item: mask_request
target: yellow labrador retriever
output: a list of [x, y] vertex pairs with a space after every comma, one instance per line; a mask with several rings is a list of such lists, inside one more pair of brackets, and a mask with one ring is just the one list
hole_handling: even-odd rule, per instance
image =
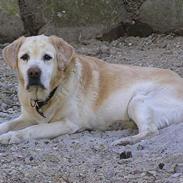
[[6, 144], [13, 143], [18, 143], [24, 140], [46, 138], [52, 138], [64, 134], [69, 134], [86, 129], [103, 129], [110, 125], [114, 122], [119, 120], [124, 121], [133, 120], [137, 125], [139, 132], [137, 135], [120, 139], [114, 142], [114, 144], [132, 144], [144, 139], [147, 135], [158, 133], [158, 129], [174, 123], [183, 122], [183, 79], [175, 73], [169, 70], [158, 69], [154, 68], [145, 68], [133, 66], [110, 64], [96, 58], [80, 55], [74, 52], [74, 48], [62, 39], [55, 36], [49, 37], [42, 35], [31, 37], [21, 37], [3, 49], [3, 55], [5, 62], [17, 71], [19, 86], [18, 94], [21, 105], [21, 116], [17, 119], [0, 124], [0, 143]]

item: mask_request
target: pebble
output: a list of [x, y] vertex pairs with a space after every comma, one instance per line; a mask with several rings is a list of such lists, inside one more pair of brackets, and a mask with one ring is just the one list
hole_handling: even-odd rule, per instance
[[157, 175], [156, 171], [152, 170], [149, 171], [148, 172], [147, 170], [146, 175], [150, 175], [156, 177], [156, 173]]
[[49, 144], [51, 142], [47, 141], [44, 141], [45, 144]]
[[34, 159], [31, 155], [29, 159], [31, 161]]
[[120, 159], [127, 159], [132, 158], [132, 152], [130, 151], [123, 151], [120, 155]]
[[9, 113], [14, 113], [15, 111], [11, 108], [10, 108], [6, 111]]
[[164, 169], [162, 168], [166, 165], [163, 163], [161, 163], [157, 166], [161, 169]]
[[138, 150], [143, 150], [144, 148], [145, 147], [140, 144], [138, 144], [137, 149]]

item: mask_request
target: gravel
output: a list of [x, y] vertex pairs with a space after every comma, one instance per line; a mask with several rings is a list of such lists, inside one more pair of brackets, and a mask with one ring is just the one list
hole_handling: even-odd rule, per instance
[[[19, 144], [9, 145], [0, 145], [0, 183], [12, 183], [16, 182], [21, 183], [58, 183], [115, 183], [182, 183], [183, 181], [183, 123], [172, 125], [161, 130], [159, 135], [149, 138], [134, 145], [118, 146], [114, 147], [110, 145], [116, 139], [136, 133], [136, 131], [128, 129], [124, 130], [92, 131], [86, 131], [70, 135], [64, 135], [53, 139], [33, 140]], [[166, 68], [173, 70], [183, 76], [183, 37], [175, 37], [172, 35], [160, 35], [154, 34], [146, 38], [130, 37], [124, 37], [110, 43], [93, 40], [84, 42], [78, 45], [74, 45], [77, 51], [83, 54], [95, 56], [103, 59], [107, 62], [129, 64], [143, 66]], [[17, 83], [15, 73], [3, 62], [0, 50], [0, 101], [0, 121], [5, 121], [20, 114], [20, 106], [17, 97]]]

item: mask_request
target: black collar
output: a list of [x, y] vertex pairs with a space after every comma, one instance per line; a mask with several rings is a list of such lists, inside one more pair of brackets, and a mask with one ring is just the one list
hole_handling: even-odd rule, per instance
[[33, 100], [31, 99], [30, 103], [32, 107], [34, 107], [39, 114], [43, 117], [46, 118], [41, 110], [42, 107], [47, 104], [49, 100], [53, 97], [58, 87], [57, 87], [55, 88], [54, 88], [46, 99], [45, 101], [35, 100]]

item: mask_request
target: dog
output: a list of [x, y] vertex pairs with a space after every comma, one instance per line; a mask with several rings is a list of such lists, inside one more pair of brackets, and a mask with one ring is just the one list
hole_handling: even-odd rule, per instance
[[30, 37], [21, 37], [3, 49], [3, 57], [6, 63], [12, 68], [16, 70], [18, 79], [18, 94], [21, 107], [21, 114], [17, 119], [6, 122], [0, 124], [0, 143], [5, 144], [17, 143], [32, 139], [53, 138], [65, 134], [69, 134], [88, 129], [104, 129], [119, 120], [122, 122], [132, 120], [136, 125], [138, 129], [138, 134], [118, 139], [112, 145], [124, 145], [136, 143], [151, 135], [158, 134], [159, 129], [174, 123], [178, 123], [183, 122], [183, 79], [179, 75], [172, 71], [163, 69], [114, 64], [110, 64], [96, 58], [82, 55], [76, 53], [73, 47], [61, 38], [54, 36], [39, 35]]

